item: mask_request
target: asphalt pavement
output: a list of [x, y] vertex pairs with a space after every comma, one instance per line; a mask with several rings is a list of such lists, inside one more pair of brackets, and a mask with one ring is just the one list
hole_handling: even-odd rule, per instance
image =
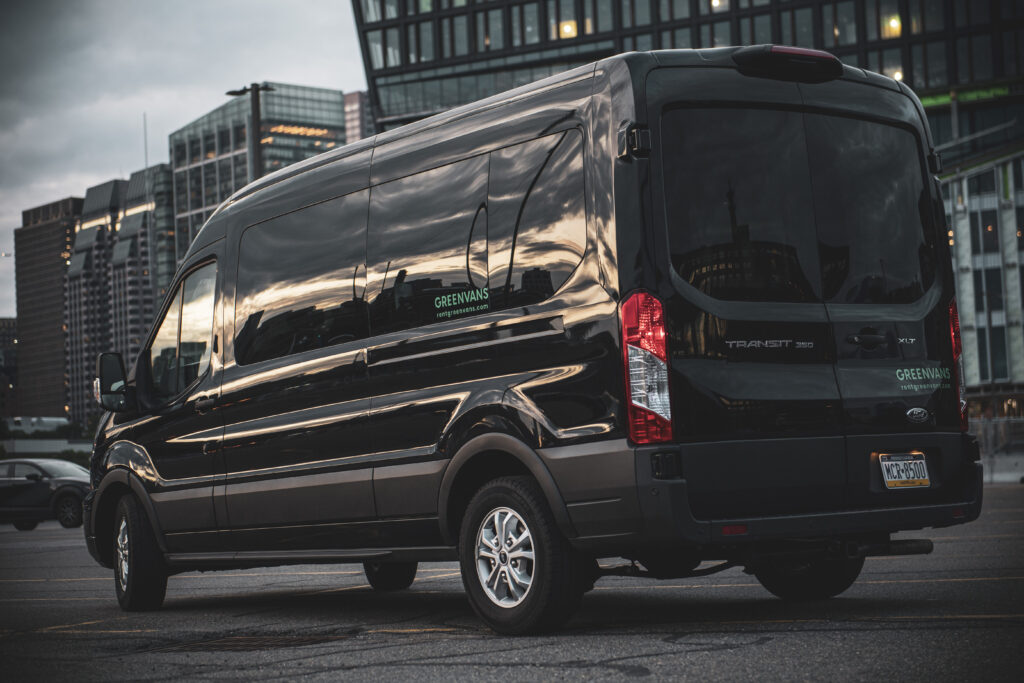
[[929, 557], [869, 558], [859, 581], [839, 598], [813, 604], [787, 604], [772, 596], [738, 568], [704, 578], [662, 581], [604, 577], [584, 599], [582, 610], [559, 632], [541, 637], [503, 637], [488, 631], [469, 609], [455, 563], [423, 565], [411, 589], [382, 595], [369, 588], [359, 565], [307, 566], [186, 574], [171, 577], [164, 609], [150, 613], [123, 613], [116, 604], [112, 572], [97, 566], [87, 554], [80, 529], [65, 530], [52, 521], [26, 533], [0, 525], [0, 676], [4, 681], [245, 679], [250, 680], [579, 680], [635, 678], [757, 681], [1021, 681], [1024, 674], [1024, 484], [988, 486], [982, 518], [968, 525], [903, 534], [899, 538], [933, 538], [936, 550]]

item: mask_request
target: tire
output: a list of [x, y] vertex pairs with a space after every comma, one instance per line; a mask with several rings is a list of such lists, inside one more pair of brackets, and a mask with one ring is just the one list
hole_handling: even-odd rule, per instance
[[367, 580], [373, 589], [379, 591], [393, 591], [406, 589], [412, 584], [415, 578], [418, 566], [417, 562], [397, 562], [391, 563], [363, 562], [364, 570]]
[[30, 531], [36, 528], [39, 522], [33, 521], [17, 521], [13, 523], [13, 524], [16, 529], [20, 531]]
[[757, 569], [754, 574], [763, 587], [778, 597], [790, 601], [807, 601], [827, 599], [840, 594], [849, 588], [857, 579], [864, 565], [864, 558], [846, 558], [819, 557], [808, 560], [790, 560], [771, 562]]
[[158, 609], [164, 600], [168, 574], [151, 526], [137, 499], [129, 494], [122, 497], [118, 503], [113, 530], [113, 560], [115, 571], [115, 592], [121, 608], [127, 611], [144, 611]]
[[463, 517], [460, 533], [459, 551], [462, 579], [472, 607], [479, 617], [497, 633], [513, 635], [542, 632], [556, 628], [566, 621], [578, 607], [589, 578], [584, 573], [589, 565], [576, 554], [560, 533], [539, 486], [530, 478], [523, 475], [496, 479], [484, 485], [472, 498]]
[[56, 517], [61, 526], [65, 528], [76, 528], [81, 526], [83, 520], [82, 499], [73, 494], [64, 494], [56, 502], [54, 506]]

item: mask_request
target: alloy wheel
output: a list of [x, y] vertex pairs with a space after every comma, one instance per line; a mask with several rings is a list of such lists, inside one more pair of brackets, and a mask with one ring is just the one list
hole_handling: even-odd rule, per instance
[[505, 608], [515, 607], [525, 599], [531, 587], [536, 569], [533, 539], [530, 531], [522, 517], [512, 509], [500, 506], [486, 515], [477, 533], [476, 567], [480, 584], [488, 598], [496, 605]]

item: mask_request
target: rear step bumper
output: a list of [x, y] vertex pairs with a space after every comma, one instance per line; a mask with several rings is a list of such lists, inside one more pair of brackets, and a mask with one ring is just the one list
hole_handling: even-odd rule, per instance
[[772, 539], [829, 538], [952, 526], [976, 520], [980, 513], [983, 499], [981, 463], [964, 463], [964, 475], [967, 480], [963, 489], [972, 493], [953, 503], [849, 510], [831, 512], [705, 521], [694, 519], [690, 507], [686, 479], [661, 480], [638, 473], [638, 489], [644, 526], [641, 543], [688, 543], [704, 545], [739, 545]]

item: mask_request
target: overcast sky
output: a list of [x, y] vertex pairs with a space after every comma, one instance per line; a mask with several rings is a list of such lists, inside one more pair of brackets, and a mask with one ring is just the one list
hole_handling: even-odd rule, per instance
[[[144, 168], [143, 112], [147, 117], [149, 164], [168, 161], [167, 135], [230, 99], [223, 92], [257, 81], [268, 80], [352, 91], [366, 88], [350, 0], [174, 0], [5, 0], [0, 27], [0, 252], [13, 253], [13, 230], [21, 225], [21, 211], [69, 196], [83, 197], [88, 187]], [[15, 317], [14, 257], [0, 257], [0, 317]]]

